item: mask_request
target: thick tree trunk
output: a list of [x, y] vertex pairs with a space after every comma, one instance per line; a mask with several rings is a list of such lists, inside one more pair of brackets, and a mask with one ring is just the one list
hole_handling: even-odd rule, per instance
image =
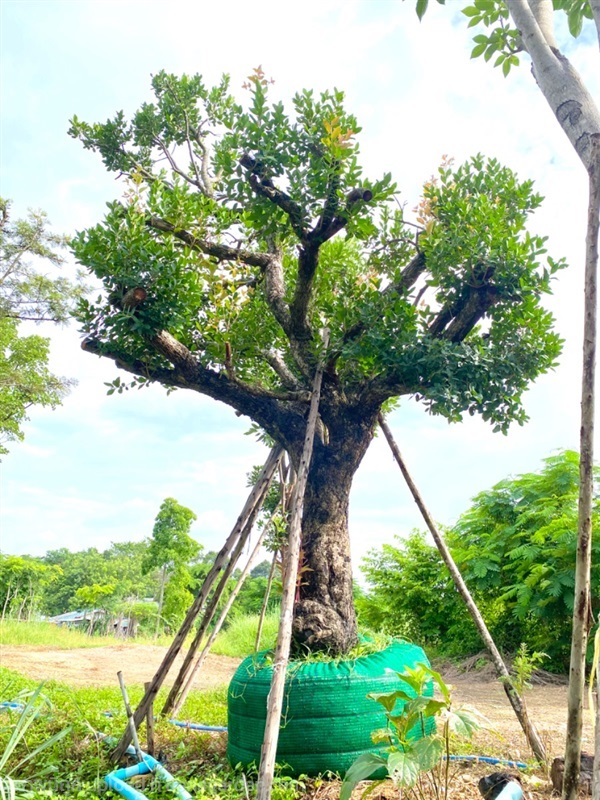
[[357, 643], [357, 624], [354, 606], [348, 518], [349, 498], [353, 477], [371, 440], [377, 414], [352, 417], [349, 416], [330, 425], [328, 445], [315, 446], [305, 494], [297, 598], [294, 615], [293, 640], [296, 651], [325, 651], [335, 654], [344, 654]]

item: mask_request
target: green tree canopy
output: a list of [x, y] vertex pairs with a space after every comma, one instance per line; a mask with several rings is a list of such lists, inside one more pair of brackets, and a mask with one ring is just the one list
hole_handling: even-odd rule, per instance
[[[374, 181], [365, 176], [359, 162], [358, 121], [345, 110], [343, 92], [298, 92], [290, 110], [270, 100], [265, 76], [259, 69], [247, 80], [248, 102], [241, 106], [230, 92], [227, 78], [209, 89], [198, 75], [178, 77], [162, 72], [153, 78], [154, 102], [142, 105], [129, 122], [121, 111], [103, 125], [72, 120], [71, 134], [100, 155], [108, 169], [127, 177], [124, 199], [110, 204], [105, 221], [75, 237], [75, 256], [103, 282], [105, 292], [94, 301], [81, 301], [79, 315], [86, 335], [83, 350], [113, 359], [119, 367], [135, 375], [133, 386], [155, 381], [171, 388], [188, 388], [224, 402], [249, 417], [286, 448], [296, 469], [302, 452], [311, 384], [318, 361], [325, 363], [319, 423], [304, 505], [303, 548], [306, 571], [295, 613], [294, 636], [299, 645], [343, 652], [356, 642], [346, 511], [352, 478], [370, 442], [383, 404], [410, 395], [451, 421], [476, 412], [500, 431], [527, 418], [520, 398], [531, 380], [555, 365], [561, 345], [541, 300], [550, 290], [552, 274], [563, 264], [546, 257], [544, 239], [526, 232], [527, 219], [542, 201], [531, 185], [494, 160], [476, 156], [459, 166], [443, 163], [436, 178], [426, 183], [416, 220], [405, 220], [390, 173]], [[327, 352], [322, 352], [320, 329], [331, 332]], [[127, 386], [117, 377], [111, 390], [120, 392]]]
[[[550, 656], [553, 668], [563, 671], [568, 667], [570, 646], [575, 556], [577, 544], [577, 511], [579, 476], [579, 458], [577, 453], [566, 451], [546, 459], [540, 471], [506, 479], [476, 496], [471, 507], [447, 533], [447, 540], [453, 556], [478, 604], [496, 641], [504, 648], [515, 651], [521, 642]], [[470, 619], [436, 548], [427, 543], [423, 534], [414, 533], [394, 546], [384, 545], [366, 557], [363, 568], [371, 587], [367, 597], [361, 601], [365, 622], [395, 633], [412, 636], [452, 653], [465, 654], [482, 648]], [[596, 599], [600, 591], [600, 542], [593, 542], [592, 595]], [[600, 522], [600, 500], [596, 498], [593, 523]]]
[[19, 329], [23, 322], [44, 322], [65, 323], [75, 301], [82, 296], [82, 286], [60, 276], [49, 276], [40, 271], [39, 264], [49, 265], [56, 268], [65, 262], [59, 251], [66, 245], [66, 238], [50, 233], [45, 213], [30, 211], [27, 219], [10, 221], [10, 203], [0, 198], [0, 454], [8, 452], [2, 443], [22, 439], [22, 426], [32, 405], [57, 407], [73, 382], [53, 374], [48, 368], [49, 339], [38, 335], [23, 335]]

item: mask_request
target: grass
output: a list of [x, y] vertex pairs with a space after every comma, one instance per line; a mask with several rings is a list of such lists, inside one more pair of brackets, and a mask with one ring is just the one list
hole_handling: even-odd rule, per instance
[[[255, 642], [259, 619], [259, 615], [246, 615], [233, 618], [227, 628], [222, 630], [215, 641], [212, 651], [214, 654], [235, 657], [243, 657], [254, 652]], [[275, 648], [279, 619], [279, 611], [275, 610], [266, 615], [261, 638], [261, 650]]]
[[[45, 701], [38, 717], [29, 730], [25, 741], [20, 743], [8, 768], [58, 732], [70, 728], [64, 738], [50, 745], [33, 761], [26, 763], [15, 777], [25, 781], [29, 800], [97, 800], [99, 793], [107, 800], [118, 796], [104, 789], [103, 777], [114, 768], [109, 759], [110, 749], [97, 740], [96, 730], [118, 738], [125, 728], [126, 719], [119, 687], [72, 687], [50, 680], [41, 688]], [[163, 720], [156, 722], [157, 744], [170, 772], [181, 781], [197, 800], [238, 800], [245, 795], [242, 775], [228, 764], [225, 754], [226, 738], [223, 734], [202, 734], [178, 728]], [[214, 690], [191, 692], [180, 717], [212, 725], [225, 725], [227, 718], [226, 700], [227, 690], [225, 686]], [[35, 690], [37, 683], [5, 668], [0, 668], [0, 701], [22, 698], [24, 694]], [[304, 796], [305, 782], [281, 777], [275, 781], [273, 800], [295, 800]], [[18, 715], [5, 712], [0, 719], [0, 757], [7, 744]], [[155, 782], [142, 788], [149, 800], [161, 800], [174, 797]], [[132, 686], [128, 688], [132, 706], [136, 706], [142, 695], [142, 686]], [[145, 725], [140, 728], [141, 745], [145, 747]], [[161, 691], [156, 702], [158, 709], [167, 694]]]
[[[90, 636], [80, 630], [60, 626], [47, 622], [18, 622], [14, 620], [5, 620], [0, 623], [0, 644], [7, 646], [45, 647], [64, 650], [122, 645], [135, 647], [137, 645], [154, 645], [168, 647], [172, 642], [172, 636], [163, 635], [156, 639], [146, 636], [139, 636], [132, 639], [118, 639], [111, 635], [98, 635]], [[228, 627], [220, 632], [211, 651], [215, 654], [241, 658], [253, 652], [258, 624], [258, 615], [234, 617]], [[275, 647], [279, 615], [276, 610], [266, 616], [261, 643], [262, 650]]]
[[165, 635], [161, 636], [156, 640], [152, 637], [140, 636], [133, 639], [119, 639], [111, 635], [95, 635], [91, 636], [76, 628], [69, 628], [42, 621], [34, 621], [26, 622], [7, 619], [0, 622], [0, 644], [7, 646], [49, 647], [53, 649], [62, 649], [66, 650], [121, 645], [149, 644], [163, 646], [170, 646], [173, 637]]

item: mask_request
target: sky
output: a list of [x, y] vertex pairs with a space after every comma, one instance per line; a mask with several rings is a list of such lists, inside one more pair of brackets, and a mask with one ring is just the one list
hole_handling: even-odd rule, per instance
[[[489, 64], [468, 58], [472, 45], [457, 0], [433, 6], [420, 24], [412, 0], [303, 0], [302, 4], [255, 0], [251, 3], [141, 0], [0, 0], [0, 131], [1, 195], [12, 199], [14, 219], [24, 215], [29, 207], [45, 209], [56, 231], [71, 234], [101, 220], [106, 203], [120, 196], [123, 189], [103, 168], [99, 158], [66, 135], [71, 117], [101, 122], [122, 108], [128, 115], [150, 97], [150, 76], [159, 71], [202, 73], [208, 83], [228, 72], [236, 92], [258, 64], [274, 81], [272, 96], [287, 101], [300, 88], [340, 88], [363, 129], [359, 137], [365, 173], [374, 178], [389, 170], [401, 189], [400, 199], [409, 210], [418, 203], [420, 189], [447, 153], [459, 162], [478, 152], [498, 158], [547, 197], [530, 227], [548, 238], [548, 252], [569, 262], [548, 302], [566, 344], [559, 368], [538, 380], [524, 399], [530, 423], [503, 436], [476, 418], [452, 425], [428, 415], [416, 402], [406, 399], [388, 421], [434, 519], [450, 526], [469, 506], [470, 498], [508, 476], [538, 469], [543, 459], [563, 448], [578, 448], [584, 252], [587, 193], [586, 174], [535, 84], [526, 61], [506, 79]], [[0, 548], [7, 553], [41, 555], [51, 548], [105, 548], [114, 542], [148, 537], [162, 500], [171, 495], [199, 516], [191, 532], [207, 549], [219, 549], [248, 495], [246, 473], [266, 458], [266, 449], [247, 434], [249, 423], [222, 404], [183, 390], [168, 396], [161, 387], [107, 397], [105, 384], [119, 374], [114, 364], [81, 352], [78, 329], [44, 330], [52, 339], [51, 365], [56, 372], [79, 381], [60, 409], [32, 409], [23, 443], [14, 443], [0, 465]], [[350, 528], [355, 569], [367, 551], [423, 525], [382, 436], [371, 446], [357, 474], [351, 495]], [[565, 50], [600, 99], [597, 41], [590, 26], [575, 43], [564, 36]]]

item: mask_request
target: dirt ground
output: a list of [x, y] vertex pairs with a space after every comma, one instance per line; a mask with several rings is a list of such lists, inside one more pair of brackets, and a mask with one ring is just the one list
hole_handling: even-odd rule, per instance
[[[39, 680], [54, 679], [75, 685], [115, 685], [117, 671], [122, 670], [128, 685], [138, 684], [151, 679], [167, 650], [163, 647], [144, 645], [119, 645], [87, 649], [59, 650], [21, 646], [7, 646], [0, 648], [0, 664]], [[483, 680], [472, 673], [461, 675], [455, 672], [444, 675], [454, 689], [453, 694], [455, 701], [473, 706], [489, 720], [491, 728], [478, 733], [470, 752], [476, 752], [479, 743], [480, 751], [515, 760], [526, 760], [530, 758], [522, 732], [501, 685], [494, 679]], [[537, 685], [528, 691], [526, 698], [531, 715], [551, 755], [561, 755], [564, 749], [567, 685]], [[210, 655], [196, 679], [195, 689], [211, 688], [228, 682], [239, 663], [239, 659]], [[593, 738], [589, 711], [584, 716], [584, 749], [593, 753]], [[181, 656], [170, 674], [174, 676], [181, 661]]]
[[[116, 674], [121, 669], [128, 685], [141, 684], [152, 679], [166, 652], [166, 648], [152, 645], [118, 645], [105, 647], [74, 649], [70, 650], [23, 646], [0, 646], [0, 665], [38, 680], [53, 679], [73, 685], [86, 686], [115, 686], [117, 681]], [[207, 658], [195, 681], [194, 687], [198, 689], [213, 688], [229, 682], [240, 660], [211, 654]], [[170, 674], [171, 682], [177, 674], [183, 658], [180, 654]]]

